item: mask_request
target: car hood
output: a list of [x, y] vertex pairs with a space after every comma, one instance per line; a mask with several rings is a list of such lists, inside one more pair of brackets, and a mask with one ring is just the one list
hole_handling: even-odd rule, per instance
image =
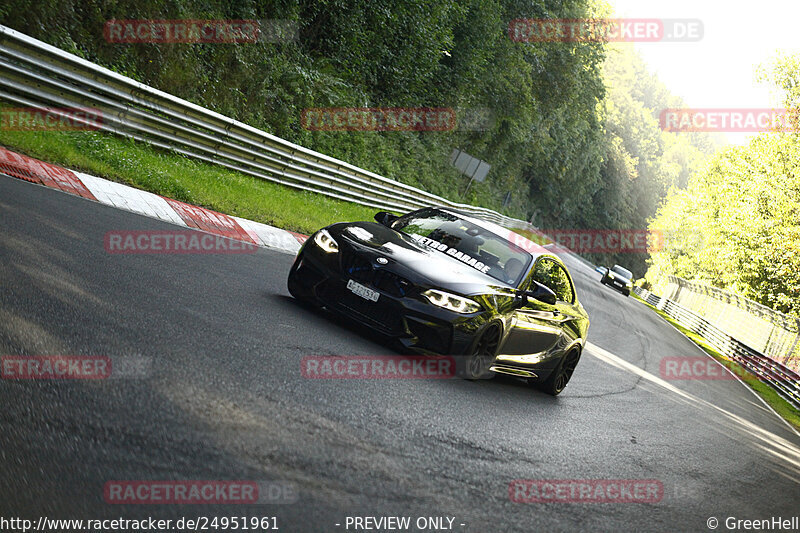
[[386, 267], [418, 284], [425, 284], [466, 295], [483, 294], [495, 292], [508, 293], [513, 287], [475, 269], [457, 259], [423, 245], [407, 235], [374, 222], [357, 222], [355, 223], [336, 224], [327, 228], [332, 237], [338, 241], [344, 240], [357, 249], [372, 255], [384, 257], [388, 262]]

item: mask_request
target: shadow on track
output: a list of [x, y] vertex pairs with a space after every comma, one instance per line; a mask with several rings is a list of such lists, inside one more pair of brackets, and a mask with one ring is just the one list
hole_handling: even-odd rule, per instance
[[[387, 352], [378, 355], [390, 357], [400, 357], [415, 360], [421, 357], [435, 359], [443, 356], [420, 354], [403, 346], [396, 340], [366, 327], [362, 324], [346, 316], [332, 312], [320, 307], [302, 302], [286, 294], [265, 292], [265, 298], [287, 305], [291, 306], [299, 312], [311, 313], [314, 317], [322, 319], [339, 327], [350, 335], [357, 336], [386, 348]], [[508, 387], [507, 392], [515, 390], [529, 393], [530, 397], [546, 404], [558, 404], [560, 397], [554, 397], [539, 390], [524, 378], [492, 373], [486, 378], [472, 380], [454, 375], [449, 379], [470, 386]], [[455, 358], [464, 356], [451, 355]]]

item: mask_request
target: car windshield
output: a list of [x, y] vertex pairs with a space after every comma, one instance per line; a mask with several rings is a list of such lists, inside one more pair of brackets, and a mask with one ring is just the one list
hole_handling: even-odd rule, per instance
[[618, 265], [615, 265], [612, 269], [613, 272], [622, 276], [627, 279], [631, 279], [632, 277], [632, 273], [626, 269]]
[[434, 209], [426, 209], [403, 216], [392, 224], [392, 228], [410, 236], [422, 244], [446, 254], [502, 282], [517, 286], [526, 270], [532, 258], [530, 254], [518, 246], [482, 227], [455, 215]]

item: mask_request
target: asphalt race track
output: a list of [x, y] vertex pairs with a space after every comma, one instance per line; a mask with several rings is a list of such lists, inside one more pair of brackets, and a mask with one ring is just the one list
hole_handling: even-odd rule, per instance
[[[589, 346], [564, 394], [554, 399], [515, 379], [465, 380], [369, 380], [305, 379], [300, 372], [300, 358], [310, 355], [366, 355], [395, 353], [359, 328], [302, 307], [287, 294], [286, 275], [294, 257], [262, 249], [251, 255], [112, 255], [105, 252], [103, 239], [108, 230], [175, 230], [175, 226], [0, 175], [0, 355], [95, 355], [149, 362], [145, 372], [136, 377], [102, 380], [0, 380], [0, 517], [84, 518], [276, 517], [280, 531], [346, 531], [347, 516], [454, 517], [452, 531], [709, 531], [707, 519], [734, 517], [746, 520], [800, 515], [800, 438], [738, 381], [662, 381], [658, 370], [662, 357], [701, 355], [699, 349], [641, 304], [599, 284], [599, 274], [567, 257], [580, 297], [591, 318]], [[297, 488], [297, 502], [288, 504], [130, 505], [105, 503], [103, 489], [110, 480], [253, 480], [285, 483]], [[515, 503], [509, 497], [509, 484], [516, 479], [659, 480], [664, 494], [657, 503]]]

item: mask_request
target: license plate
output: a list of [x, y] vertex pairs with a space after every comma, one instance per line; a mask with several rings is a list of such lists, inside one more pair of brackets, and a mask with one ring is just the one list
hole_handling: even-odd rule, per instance
[[370, 301], [377, 302], [379, 298], [380, 293], [352, 280], [348, 280], [347, 289], [359, 296], [365, 299]]

